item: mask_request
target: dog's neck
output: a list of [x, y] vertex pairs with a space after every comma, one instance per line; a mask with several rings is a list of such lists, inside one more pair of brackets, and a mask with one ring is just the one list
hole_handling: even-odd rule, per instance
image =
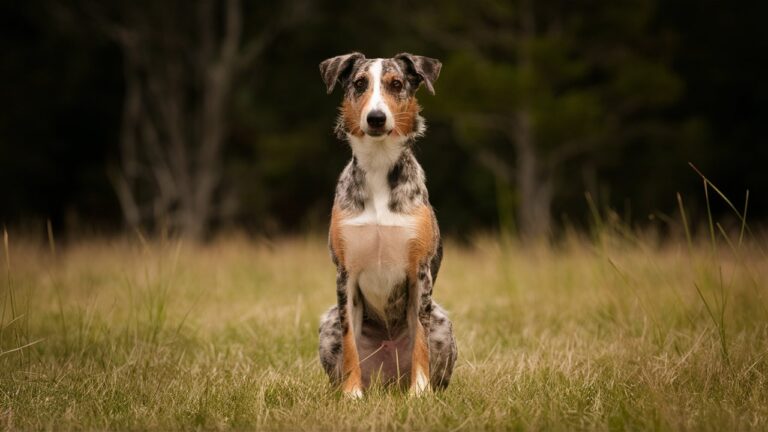
[[428, 195], [425, 184], [424, 172], [416, 160], [407, 139], [389, 137], [382, 139], [348, 137], [354, 156], [345, 168], [337, 185], [335, 204], [341, 209], [355, 213], [367, 211], [373, 211], [375, 215], [385, 215], [389, 212], [408, 213], [420, 206], [428, 205]]
[[387, 185], [387, 175], [399, 160], [408, 147], [407, 138], [398, 136], [371, 137], [366, 135], [362, 137], [349, 136], [349, 140], [353, 154], [357, 161], [358, 166], [362, 169], [365, 174], [366, 180], [370, 186], [381, 184]]
[[354, 155], [355, 168], [362, 174], [359, 186], [364, 197], [363, 209], [367, 209], [375, 215], [380, 223], [392, 223], [387, 216], [392, 213], [390, 207], [393, 199], [392, 195], [394, 186], [389, 174], [396, 171], [395, 167], [401, 165], [404, 153], [408, 151], [407, 138], [389, 136], [383, 137], [352, 137], [348, 138]]

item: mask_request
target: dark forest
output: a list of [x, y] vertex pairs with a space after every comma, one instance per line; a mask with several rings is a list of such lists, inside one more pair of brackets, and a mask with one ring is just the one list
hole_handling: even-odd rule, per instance
[[[414, 149], [427, 173], [431, 197], [445, 232], [461, 236], [500, 228], [556, 236], [565, 226], [585, 227], [589, 222], [589, 201], [635, 227], [662, 226], [676, 213], [678, 191], [696, 221], [707, 216], [701, 177], [688, 165], [692, 163], [740, 207], [749, 189], [749, 218], [753, 225], [768, 218], [768, 148], [764, 141], [768, 110], [768, 87], [761, 82], [768, 73], [768, 40], [764, 28], [765, 5], [708, 1], [540, 2], [339, 2], [301, 0], [278, 3], [249, 2], [235, 10], [215, 2], [76, 1], [31, 0], [0, 5], [0, 91], [3, 96], [0, 118], [0, 221], [7, 226], [37, 231], [50, 220], [56, 232], [116, 233], [127, 227], [155, 232], [162, 227], [199, 237], [230, 228], [268, 234], [325, 230], [336, 177], [351, 153], [331, 132], [341, 95], [326, 95], [317, 70], [320, 60], [356, 50], [370, 57], [388, 57], [404, 50], [440, 59], [444, 65], [433, 96], [423, 90], [418, 94], [429, 129]], [[714, 214], [727, 214], [727, 206], [712, 202]]]

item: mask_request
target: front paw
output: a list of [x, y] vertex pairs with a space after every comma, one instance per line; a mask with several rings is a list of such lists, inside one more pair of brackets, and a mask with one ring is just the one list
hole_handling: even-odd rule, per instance
[[345, 397], [354, 400], [362, 399], [363, 395], [363, 394], [362, 390], [358, 387], [357, 388], [353, 388], [348, 390], [346, 388], [343, 392]]
[[356, 400], [357, 399], [362, 399], [363, 395], [362, 387], [359, 380], [351, 379], [347, 379], [342, 388], [342, 392], [347, 398]]
[[418, 397], [428, 393], [430, 389], [430, 385], [429, 380], [426, 376], [422, 371], [418, 371], [415, 375], [410, 387], [409, 392], [409, 396], [414, 397]]

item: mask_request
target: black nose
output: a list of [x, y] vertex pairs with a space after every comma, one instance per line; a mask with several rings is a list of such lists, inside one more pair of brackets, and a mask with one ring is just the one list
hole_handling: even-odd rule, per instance
[[367, 117], [367, 121], [368, 125], [375, 128], [379, 128], [383, 127], [386, 121], [386, 115], [383, 111], [379, 110], [374, 110], [369, 113]]

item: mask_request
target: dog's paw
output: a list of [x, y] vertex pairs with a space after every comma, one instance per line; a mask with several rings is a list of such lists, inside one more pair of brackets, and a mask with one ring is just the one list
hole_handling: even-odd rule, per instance
[[358, 400], [362, 398], [363, 394], [362, 390], [358, 387], [354, 387], [354, 388], [344, 390], [343, 393], [346, 398], [354, 400]]
[[345, 396], [350, 399], [360, 399], [363, 397], [362, 384], [357, 374], [352, 374], [344, 383], [342, 387], [342, 391]]
[[419, 371], [415, 374], [415, 378], [412, 383], [409, 390], [409, 396], [414, 397], [418, 397], [424, 395], [430, 391], [430, 386], [429, 379], [425, 376], [423, 372]]

